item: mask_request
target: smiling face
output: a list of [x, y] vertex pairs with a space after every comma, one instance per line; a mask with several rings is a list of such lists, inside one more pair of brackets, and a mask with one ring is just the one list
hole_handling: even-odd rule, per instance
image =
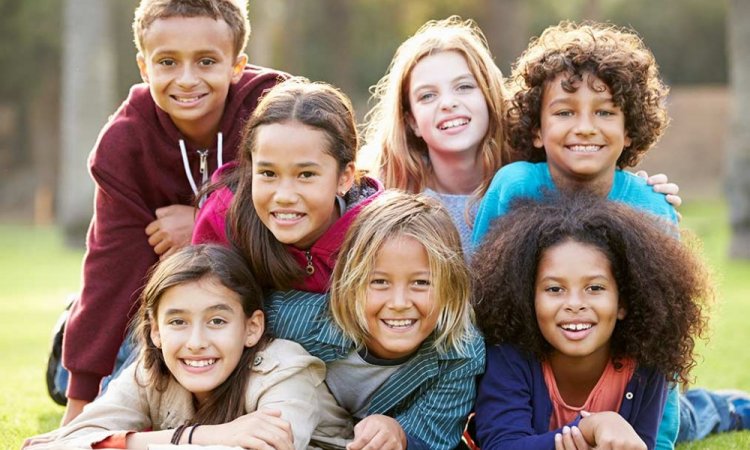
[[430, 266], [427, 252], [423, 245], [413, 238], [406, 236], [397, 236], [390, 238], [384, 242], [377, 254], [372, 272], [370, 276], [366, 296], [365, 314], [369, 337], [365, 343], [368, 350], [377, 357], [385, 359], [396, 359], [408, 356], [417, 351], [425, 339], [435, 330], [439, 314], [439, 308], [434, 302]]
[[169, 115], [179, 130], [197, 144], [204, 145], [206, 140], [213, 139], [221, 119], [230, 85], [240, 79], [247, 57], [243, 55], [235, 56], [232, 31], [226, 21], [203, 17], [182, 17], [178, 16], [155, 20], [145, 32], [143, 42], [144, 52], [137, 55], [137, 61], [143, 81], [149, 84], [151, 95], [157, 105]]
[[455, 51], [444, 51], [423, 57], [414, 67], [409, 77], [408, 94], [410, 110], [409, 121], [414, 133], [425, 141], [430, 153], [439, 152], [470, 152], [472, 156], [476, 155], [480, 143], [487, 133], [489, 125], [489, 116], [487, 104], [483, 94], [463, 55]]
[[160, 298], [155, 322], [151, 332], [151, 339], [161, 350], [167, 367], [178, 382], [195, 396], [199, 403], [203, 402], [211, 392], [228, 378], [239, 362], [244, 348], [254, 346], [262, 336], [264, 328], [262, 310], [255, 311], [250, 318], [245, 315], [238, 295], [210, 277], [169, 287]]
[[544, 338], [553, 348], [553, 358], [561, 358], [568, 361], [594, 358], [598, 362], [606, 361], [609, 356], [610, 340], [617, 321], [625, 317], [625, 309], [619, 307], [617, 283], [612, 273], [609, 259], [598, 249], [590, 245], [568, 240], [547, 249], [540, 258], [535, 287], [535, 308], [538, 325]]
[[541, 127], [534, 140], [534, 145], [538, 148], [544, 148], [552, 177], [559, 187], [569, 186], [571, 182], [577, 183], [584, 182], [595, 190], [606, 195], [611, 187], [617, 160], [625, 147], [630, 145], [631, 141], [625, 131], [625, 118], [621, 109], [613, 104], [611, 91], [604, 82], [589, 73], [585, 73], [582, 81], [576, 84], [575, 92], [566, 92], [560, 82], [570, 75], [564, 72], [546, 84], [542, 100], [541, 115]]
[[338, 218], [340, 213], [336, 205], [335, 195], [350, 190], [354, 180], [354, 164], [350, 163], [341, 171], [335, 158], [328, 153], [329, 142], [324, 132], [297, 122], [288, 122], [263, 125], [258, 128], [252, 155], [252, 199], [259, 218], [280, 242], [307, 250]]

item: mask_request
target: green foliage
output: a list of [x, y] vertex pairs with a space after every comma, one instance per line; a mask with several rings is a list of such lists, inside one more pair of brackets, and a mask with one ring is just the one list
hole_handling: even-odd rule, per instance
[[43, 73], [50, 70], [58, 70], [61, 47], [60, 43], [61, 27], [61, 0], [0, 0], [0, 66], [4, 67], [0, 80], [0, 101], [19, 101], [34, 91]]

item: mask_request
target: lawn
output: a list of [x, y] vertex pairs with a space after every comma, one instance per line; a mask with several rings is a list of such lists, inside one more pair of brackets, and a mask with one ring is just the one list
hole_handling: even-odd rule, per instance
[[[78, 289], [81, 252], [63, 248], [61, 237], [55, 229], [0, 225], [0, 309], [3, 313], [0, 317], [0, 370], [4, 381], [0, 386], [0, 449], [17, 449], [25, 437], [52, 429], [60, 420], [63, 411], [48, 398], [44, 382], [44, 375], [50, 332], [57, 317], [64, 307], [66, 296]], [[750, 313], [750, 262], [730, 262], [725, 257], [728, 238], [725, 206], [718, 203], [695, 203], [682, 206], [683, 226], [697, 233], [703, 241], [705, 255], [715, 273], [719, 296], [712, 313], [710, 343], [700, 345], [701, 360], [694, 372], [697, 385], [715, 389], [734, 388], [750, 391], [750, 353], [745, 347], [750, 341], [750, 327], [746, 324]], [[716, 437], [697, 443], [680, 446], [678, 450], [737, 449], [750, 448], [750, 431]]]

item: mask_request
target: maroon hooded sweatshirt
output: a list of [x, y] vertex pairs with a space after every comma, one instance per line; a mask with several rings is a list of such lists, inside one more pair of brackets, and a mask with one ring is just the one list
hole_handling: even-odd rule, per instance
[[[193, 205], [194, 193], [185, 165], [186, 160], [195, 184], [200, 187], [203, 175], [200, 171], [200, 150], [207, 150], [208, 175], [218, 167], [219, 153], [223, 162], [235, 160], [240, 144], [242, 127], [257, 105], [259, 97], [287, 75], [273, 70], [255, 66], [246, 66], [241, 79], [230, 87], [219, 127], [222, 144], [209, 149], [196, 149], [183, 137], [169, 116], [154, 103], [146, 84], [132, 86], [128, 97], [104, 127], [89, 158], [90, 173], [96, 184], [94, 213], [87, 236], [87, 250], [83, 263], [82, 293], [72, 308], [63, 341], [63, 365], [70, 373], [67, 397], [90, 401], [97, 396], [101, 379], [112, 372], [118, 349], [123, 341], [129, 320], [137, 310], [138, 298], [145, 284], [148, 269], [159, 260], [148, 242], [145, 227], [155, 219], [155, 209], [174, 204]], [[182, 145], [186, 150], [183, 158]]]

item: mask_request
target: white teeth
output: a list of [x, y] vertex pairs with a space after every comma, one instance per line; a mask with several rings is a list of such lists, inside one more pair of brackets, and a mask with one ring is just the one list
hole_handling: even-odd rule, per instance
[[584, 153], [595, 152], [601, 149], [601, 146], [595, 145], [572, 145], [574, 146], [569, 146], [568, 149], [574, 152], [580, 152]]
[[302, 216], [302, 214], [294, 213], [274, 213], [274, 215], [277, 219], [282, 220], [293, 220], [298, 218]]
[[216, 361], [215, 359], [199, 360], [191, 360], [185, 359], [183, 360], [185, 364], [191, 367], [199, 367], [197, 368], [213, 365]]
[[460, 119], [455, 119], [444, 122], [438, 127], [442, 130], [444, 130], [460, 126], [465, 125], [469, 123], [469, 120], [465, 118], [458, 118]]
[[588, 324], [580, 323], [575, 324], [571, 323], [572, 324], [562, 324], [561, 327], [562, 328], [566, 330], [573, 331], [580, 331], [590, 329], [592, 326], [592, 324]]
[[174, 98], [179, 102], [184, 103], [189, 103], [197, 100], [202, 97], [201, 96], [189, 97], [179, 97], [175, 96]]
[[402, 319], [400, 320], [382, 320], [390, 327], [396, 328], [397, 327], [406, 327], [410, 326], [417, 321], [410, 319]]

